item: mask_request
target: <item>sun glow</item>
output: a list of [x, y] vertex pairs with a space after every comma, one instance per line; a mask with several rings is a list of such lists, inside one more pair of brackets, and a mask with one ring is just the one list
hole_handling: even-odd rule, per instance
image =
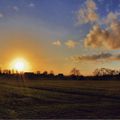
[[29, 65], [27, 61], [23, 58], [17, 58], [15, 59], [11, 62], [10, 69], [13, 69], [19, 71], [19, 72], [24, 71], [28, 71], [29, 69]]

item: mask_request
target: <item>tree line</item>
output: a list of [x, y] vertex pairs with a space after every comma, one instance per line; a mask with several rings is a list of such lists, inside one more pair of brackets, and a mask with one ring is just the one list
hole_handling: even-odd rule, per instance
[[79, 69], [75, 68], [73, 68], [70, 72], [70, 74], [69, 75], [65, 75], [62, 73], [60, 73], [56, 75], [55, 76], [54, 71], [51, 70], [50, 72], [45, 71], [41, 73], [40, 71], [34, 72], [19, 72], [15, 70], [1, 70], [0, 68], [0, 77], [6, 78], [10, 78], [12, 79], [13, 77], [17, 79], [25, 78], [28, 79], [33, 80], [37, 79], [58, 80], [120, 80], [120, 71], [118, 70], [113, 70], [106, 68], [102, 68], [94, 70], [93, 75], [89, 76], [84, 76], [81, 74]]

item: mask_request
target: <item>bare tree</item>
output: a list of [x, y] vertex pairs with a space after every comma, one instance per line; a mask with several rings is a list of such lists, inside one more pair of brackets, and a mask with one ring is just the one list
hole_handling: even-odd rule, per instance
[[101, 69], [97, 69], [92, 73], [96, 76], [100, 76], [107, 75], [115, 75], [119, 74], [119, 71], [109, 69], [105, 68], [99, 68]]
[[70, 72], [70, 74], [76, 76], [80, 76], [80, 70], [75, 68], [73, 68]]

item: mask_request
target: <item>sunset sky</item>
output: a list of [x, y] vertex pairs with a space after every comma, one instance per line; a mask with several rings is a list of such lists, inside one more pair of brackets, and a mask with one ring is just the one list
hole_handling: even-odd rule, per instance
[[60, 73], [69, 74], [71, 69], [75, 67], [80, 70], [81, 74], [87, 75], [91, 74], [97, 68], [102, 68], [102, 67], [114, 69], [120, 69], [120, 7], [120, 0], [0, 0], [0, 65], [2, 69], [11, 69], [11, 65], [15, 59], [21, 58], [25, 60], [27, 64], [25, 71], [35, 71], [39, 70], [42, 72], [46, 70], [48, 71], [52, 70], [56, 73]]

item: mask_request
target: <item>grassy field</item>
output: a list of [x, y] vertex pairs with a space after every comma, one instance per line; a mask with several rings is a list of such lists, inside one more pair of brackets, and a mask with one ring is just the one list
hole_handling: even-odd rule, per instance
[[0, 80], [0, 118], [21, 119], [27, 119], [32, 118], [30, 119], [41, 118], [72, 118], [70, 119], [81, 118], [120, 118], [120, 81], [76, 81], [68, 80], [70, 81], [56, 80], [36, 80], [32, 81], [24, 80]]

